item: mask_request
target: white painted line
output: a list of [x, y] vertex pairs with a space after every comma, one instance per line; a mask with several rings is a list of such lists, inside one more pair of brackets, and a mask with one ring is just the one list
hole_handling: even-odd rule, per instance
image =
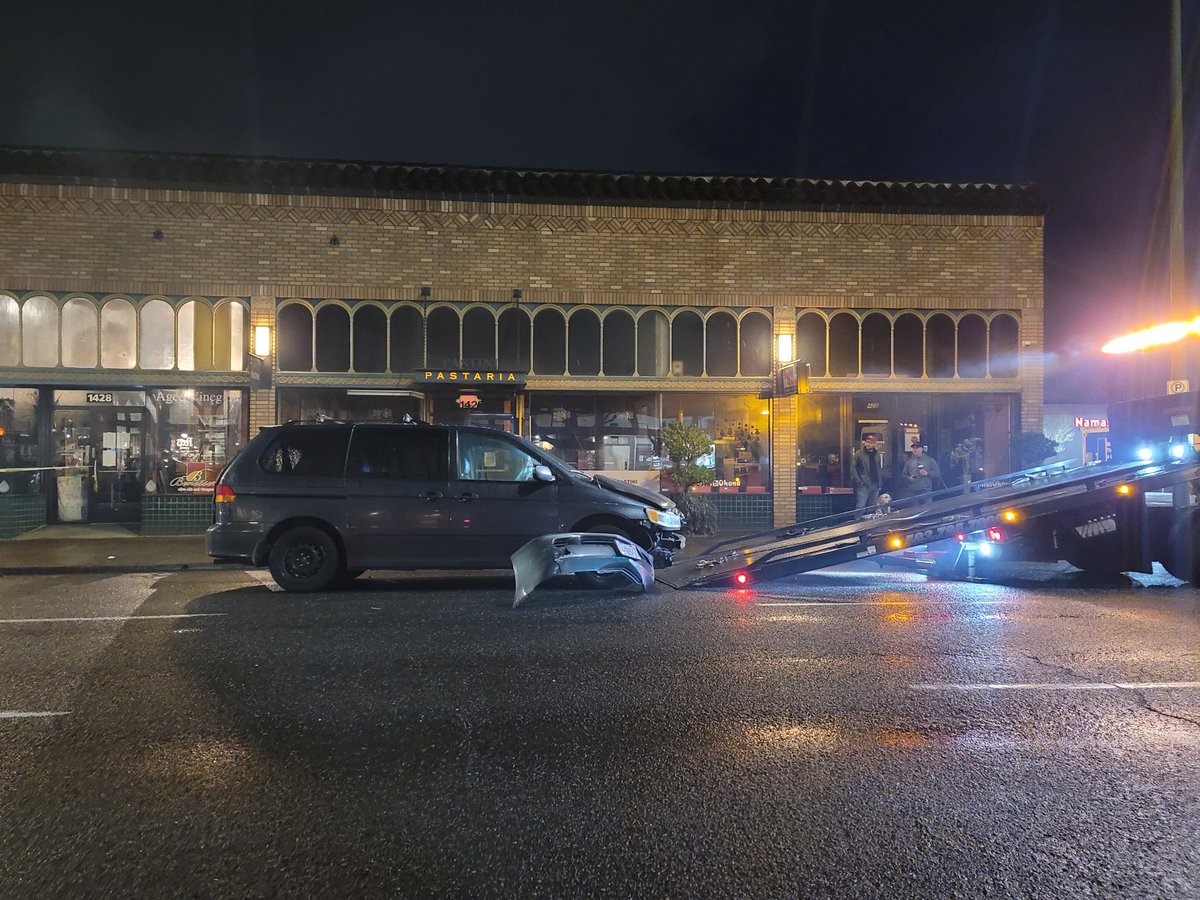
[[7, 710], [0, 710], [0, 719], [35, 718], [54, 717], [70, 715], [70, 712], [60, 711], [29, 711]]
[[972, 692], [973, 691], [1008, 691], [1025, 690], [1048, 691], [1101, 691], [1167, 689], [1200, 689], [1200, 681], [1164, 681], [1162, 682], [1105, 682], [1049, 683], [923, 683], [909, 685], [912, 690]]
[[245, 574], [249, 577], [259, 582], [265, 586], [270, 590], [276, 592], [283, 592], [284, 590], [281, 586], [277, 584], [269, 573], [261, 570], [245, 570]]
[[66, 617], [46, 618], [0, 619], [0, 624], [53, 623], [84, 622], [119, 622], [135, 620], [154, 620], [205, 617], [218, 617], [228, 615], [224, 613], [197, 613], [193, 614], [130, 615], [123, 616]]

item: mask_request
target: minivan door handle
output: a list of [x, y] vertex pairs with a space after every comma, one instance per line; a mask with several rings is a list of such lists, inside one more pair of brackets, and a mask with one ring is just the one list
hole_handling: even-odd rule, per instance
[[442, 493], [435, 491], [428, 491], [420, 495], [420, 498], [428, 502], [431, 502], [442, 498]]
[[472, 500], [478, 499], [478, 495], [474, 493], [469, 492], [465, 492], [457, 497], [458, 501], [464, 503], [474, 501]]

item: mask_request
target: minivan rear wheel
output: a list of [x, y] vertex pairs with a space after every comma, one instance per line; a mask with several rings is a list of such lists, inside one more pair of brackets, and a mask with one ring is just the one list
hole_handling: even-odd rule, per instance
[[269, 556], [269, 567], [275, 581], [286, 590], [292, 592], [311, 592], [323, 590], [333, 584], [343, 569], [340, 551], [331, 536], [321, 529], [311, 526], [298, 526], [287, 530], [275, 541]]

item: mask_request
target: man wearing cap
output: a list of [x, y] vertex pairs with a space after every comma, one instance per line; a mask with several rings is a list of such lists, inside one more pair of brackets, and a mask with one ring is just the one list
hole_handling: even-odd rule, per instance
[[[940, 469], [936, 460], [926, 455], [919, 439], [914, 437], [911, 443], [910, 453], [904, 464], [903, 473], [903, 482], [907, 487], [910, 494], [914, 496], [931, 492], [935, 483], [940, 479]], [[925, 476], [928, 480], [928, 487], [921, 491], [916, 480], [918, 468], [926, 469]]]
[[856, 510], [878, 505], [882, 478], [880, 456], [875, 435], [867, 435], [853, 457], [850, 468], [850, 475], [856, 498]]

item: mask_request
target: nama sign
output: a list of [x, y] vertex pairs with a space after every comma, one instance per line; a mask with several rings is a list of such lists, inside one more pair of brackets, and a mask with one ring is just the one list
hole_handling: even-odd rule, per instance
[[1074, 426], [1078, 428], [1107, 430], [1109, 427], [1109, 422], [1107, 418], [1091, 418], [1076, 416], [1074, 419]]

